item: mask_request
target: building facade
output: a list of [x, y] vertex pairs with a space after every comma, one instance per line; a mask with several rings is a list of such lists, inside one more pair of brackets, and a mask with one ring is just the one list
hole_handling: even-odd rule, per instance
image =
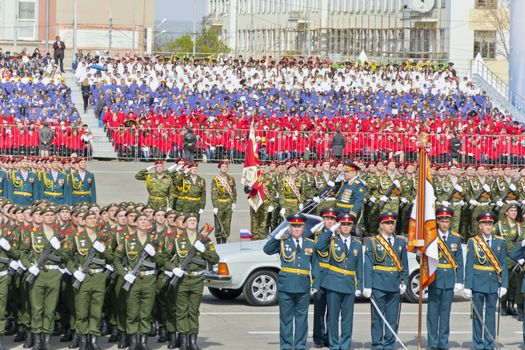
[[501, 9], [508, 5], [508, 0], [297, 0], [208, 0], [207, 14], [205, 18], [206, 25], [217, 30], [221, 38], [235, 54], [256, 56], [289, 54], [330, 56], [335, 59], [355, 59], [364, 51], [369, 58], [380, 62], [411, 59], [427, 59], [439, 61], [453, 61], [459, 70], [468, 69], [471, 61], [479, 51], [487, 63], [494, 62], [496, 66], [507, 59], [501, 50], [508, 42], [508, 26], [501, 19]]
[[66, 56], [72, 56], [72, 50], [75, 46], [78, 50], [91, 51], [106, 51], [111, 47], [111, 52], [128, 52], [133, 51], [138, 54], [152, 51], [155, 8], [155, 1], [145, 0], [0, 0], [0, 45], [5, 49], [10, 49], [16, 52], [23, 48], [32, 49], [39, 46], [42, 53], [46, 48], [46, 41], [48, 50], [52, 51], [52, 45], [56, 35], [60, 36], [68, 49]]

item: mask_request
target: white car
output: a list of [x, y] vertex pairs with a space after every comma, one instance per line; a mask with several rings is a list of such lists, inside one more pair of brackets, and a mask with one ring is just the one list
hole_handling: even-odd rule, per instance
[[[216, 250], [220, 257], [219, 263], [213, 266], [213, 270], [206, 274], [206, 284], [211, 294], [220, 299], [232, 300], [243, 294], [250, 305], [255, 306], [267, 306], [276, 304], [278, 300], [278, 292], [277, 288], [280, 265], [280, 260], [277, 254], [270, 256], [262, 252], [267, 240], [258, 241], [251, 241], [221, 244], [216, 246]], [[405, 297], [410, 302], [418, 303], [419, 289], [419, 264], [416, 259], [416, 254], [408, 252], [409, 274], [409, 283]], [[305, 233], [309, 233], [311, 228], [323, 219], [314, 215], [306, 214], [307, 220], [305, 224]], [[273, 231], [272, 235], [287, 225], [286, 220]], [[427, 294], [425, 289], [423, 297], [426, 301]], [[463, 245], [464, 252], [466, 251]]]

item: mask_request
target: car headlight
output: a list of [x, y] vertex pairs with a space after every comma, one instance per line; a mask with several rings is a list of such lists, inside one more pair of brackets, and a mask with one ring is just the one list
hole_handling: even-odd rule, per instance
[[218, 266], [218, 270], [217, 271], [218, 275], [223, 276], [229, 276], [229, 269], [227, 264], [223, 262], [219, 262]]

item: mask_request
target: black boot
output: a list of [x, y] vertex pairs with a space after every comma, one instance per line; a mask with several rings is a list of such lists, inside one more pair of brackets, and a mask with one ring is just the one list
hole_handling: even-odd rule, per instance
[[140, 349], [143, 350], [151, 350], [149, 346], [148, 345], [148, 335], [146, 334], [140, 334]]
[[90, 350], [89, 347], [87, 336], [88, 335], [83, 334], [79, 336], [80, 341], [79, 342], [79, 350]]
[[80, 345], [80, 335], [77, 333], [75, 331], [72, 337], [72, 340], [69, 346], [67, 347], [70, 349], [74, 349], [79, 347]]
[[21, 342], [25, 340], [27, 335], [27, 331], [25, 326], [21, 325], [18, 327], [18, 331], [17, 334], [14, 339], [14, 342]]
[[505, 302], [502, 303], [500, 300], [501, 306], [501, 316], [505, 316], [509, 315], [509, 313], [507, 307], [507, 303]]
[[42, 341], [41, 334], [31, 334], [33, 335], [27, 337], [26, 342], [24, 342], [23, 348], [31, 348], [38, 349], [40, 350], [42, 346]]
[[98, 344], [98, 338], [96, 335], [92, 334], [89, 335], [89, 339], [90, 349], [88, 350], [102, 350]]
[[64, 328], [61, 322], [59, 321], [55, 321], [54, 325], [53, 336], [58, 336], [62, 335], [63, 329]]
[[51, 350], [50, 339], [51, 335], [48, 333], [44, 333], [42, 337], [42, 345], [40, 349], [43, 350]]
[[73, 339], [74, 332], [71, 328], [67, 328], [64, 333], [62, 337], [60, 338], [60, 342], [71, 342]]
[[101, 336], [106, 336], [108, 333], [109, 335], [108, 324], [105, 319], [102, 319], [100, 328]]
[[[37, 335], [35, 334], [30, 333], [32, 332], [27, 331], [25, 340], [23, 346], [23, 348], [28, 349], [33, 347], [34, 345], [35, 339], [37, 338]], [[39, 335], [38, 335], [39, 338], [41, 336]], [[36, 346], [35, 349], [37, 349]]]
[[188, 335], [186, 334], [181, 334], [180, 332], [179, 336], [180, 346], [180, 350], [189, 350]]
[[197, 335], [195, 334], [190, 334], [189, 337], [189, 349], [192, 350], [201, 350], [201, 349], [197, 344]]
[[150, 327], [150, 329], [149, 336], [154, 337], [157, 335], [157, 322], [153, 321], [155, 322], [151, 322]]
[[108, 340], [108, 342], [113, 343], [117, 342], [119, 338], [119, 334], [118, 330], [116, 326], [113, 326], [112, 332]]
[[167, 335], [167, 334], [166, 330], [164, 326], [160, 326], [159, 329], [158, 334], [159, 336], [158, 341], [159, 343], [163, 343], [167, 341], [168, 340]]
[[123, 349], [129, 347], [130, 341], [126, 332], [119, 332], [118, 348], [121, 349]]
[[518, 321], [521, 322], [523, 321], [523, 307], [518, 306], [517, 311], [518, 317]]
[[14, 320], [10, 319], [7, 321], [7, 325], [4, 332], [4, 335], [8, 336], [13, 335], [17, 332], [18, 328]]
[[508, 303], [508, 311], [509, 315], [516, 316], [518, 314], [517, 311], [517, 310], [514, 304], [515, 302], [513, 300], [509, 300]]
[[175, 332], [169, 332], [168, 335], [168, 343], [167, 348], [170, 349], [175, 349], [179, 347], [180, 347], [179, 337], [177, 337], [177, 333]]
[[130, 344], [128, 350], [140, 350], [140, 347], [138, 339], [138, 333], [134, 333], [136, 334], [130, 334], [129, 336], [130, 340]]

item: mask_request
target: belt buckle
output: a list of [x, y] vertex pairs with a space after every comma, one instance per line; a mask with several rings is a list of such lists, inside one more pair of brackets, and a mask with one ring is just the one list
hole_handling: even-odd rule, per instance
[[44, 265], [42, 268], [42, 269], [44, 272], [48, 271], [48, 269], [47, 265]]
[[91, 277], [94, 273], [94, 269], [89, 269], [88, 273]]
[[145, 272], [144, 271], [140, 271], [139, 273], [139, 277], [142, 278], [145, 276]]

